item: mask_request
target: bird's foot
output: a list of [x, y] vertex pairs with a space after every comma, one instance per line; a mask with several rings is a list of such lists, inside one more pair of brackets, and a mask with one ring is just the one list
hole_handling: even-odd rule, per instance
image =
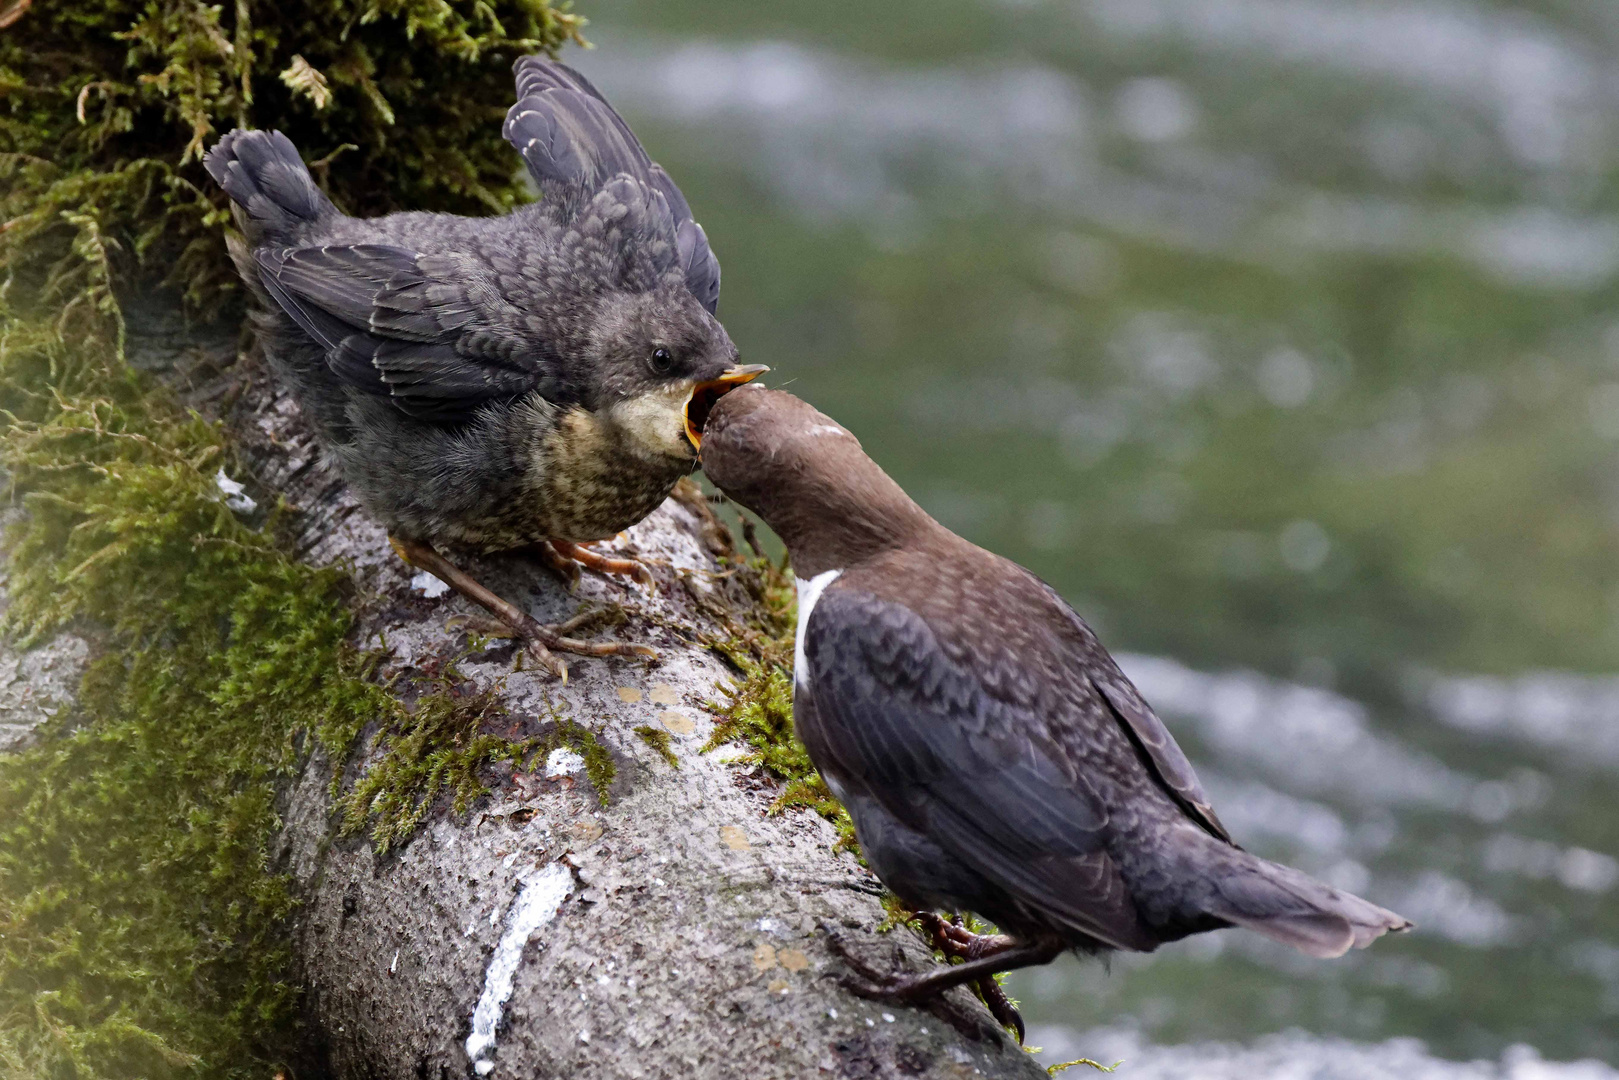
[[563, 623], [547, 626], [497, 595], [467, 574], [426, 543], [390, 537], [390, 542], [397, 554], [409, 565], [427, 571], [486, 609], [495, 618], [465, 623], [487, 634], [491, 625], [503, 628], [509, 635], [524, 641], [529, 654], [541, 669], [566, 682], [569, 668], [554, 653], [561, 652], [594, 657], [633, 656], [656, 659], [658, 651], [646, 645], [613, 641], [584, 641], [568, 635], [611, 614], [611, 609], [595, 609], [584, 612]]
[[622, 612], [611, 608], [592, 608], [561, 623], [541, 624], [531, 619], [524, 622], [533, 624], [514, 626], [501, 618], [472, 615], [455, 616], [446, 622], [446, 630], [466, 629], [491, 637], [514, 638], [525, 641], [530, 655], [541, 667], [566, 682], [567, 666], [552, 654], [559, 652], [598, 657], [611, 656], [636, 656], [655, 659], [658, 654], [651, 646], [613, 641], [586, 641], [569, 636], [583, 629], [607, 621], [621, 620]]
[[[546, 629], [560, 636], [568, 635], [599, 624], [615, 625], [624, 621], [624, 610], [616, 604], [603, 607], [587, 608], [562, 623], [542, 624]], [[491, 638], [522, 638], [522, 632], [497, 618], [485, 615], [465, 614], [453, 616], [445, 622], [445, 629], [451, 631], [466, 630]]]
[[[934, 948], [945, 955], [948, 961], [956, 960], [971, 961], [1003, 951], [1015, 945], [1015, 940], [1005, 935], [987, 935], [974, 933], [961, 924], [959, 915], [948, 922], [935, 912], [918, 912], [915, 917], [931, 937]], [[1020, 1045], [1025, 1041], [1026, 1029], [1020, 1013], [992, 974], [973, 981], [972, 986], [998, 1023], [1014, 1032]]]
[[950, 1025], [965, 1037], [977, 1041], [993, 1035], [993, 1031], [971, 1012], [944, 995], [955, 983], [938, 984], [937, 972], [915, 974], [902, 971], [903, 954], [895, 947], [892, 970], [883, 971], [853, 951], [841, 935], [828, 934], [828, 948], [849, 970], [838, 979], [842, 986], [858, 997], [892, 1004], [923, 1007]]
[[607, 556], [584, 545], [552, 538], [537, 545], [541, 555], [569, 581], [570, 587], [576, 586], [581, 566], [600, 573], [631, 577], [650, 589], [655, 583], [647, 562], [634, 558]]
[[1020, 1046], [1024, 1045], [1026, 1038], [1026, 1028], [1020, 1013], [994, 976], [979, 979], [974, 985], [979, 996], [999, 1024], [1014, 1033]]

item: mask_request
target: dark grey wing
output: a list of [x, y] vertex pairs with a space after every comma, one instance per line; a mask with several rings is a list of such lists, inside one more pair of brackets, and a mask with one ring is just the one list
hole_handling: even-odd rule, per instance
[[688, 217], [678, 225], [677, 240], [681, 267], [690, 291], [711, 314], [716, 314], [721, 281], [719, 264], [708, 244], [706, 234], [700, 225]]
[[440, 257], [422, 256], [405, 249], [383, 245], [261, 249], [255, 253], [262, 284], [288, 316], [325, 349], [329, 368], [349, 386], [390, 398], [405, 413], [434, 423], [461, 424], [490, 401], [516, 397], [544, 386], [545, 370], [508, 340], [482, 329], [481, 306], [490, 301], [474, 297], [474, 281]]
[[546, 56], [520, 58], [514, 66], [518, 99], [507, 113], [502, 135], [517, 149], [543, 194], [590, 194], [621, 173], [660, 196], [670, 210], [681, 271], [691, 292], [711, 314], [717, 309], [721, 271], [703, 230], [693, 219], [686, 199], [661, 166], [653, 163], [626, 123], [582, 74]]
[[1110, 826], [1107, 810], [1082, 780], [1065, 769], [1055, 748], [1038, 740], [1039, 718], [988, 694], [976, 673], [953, 662], [922, 618], [902, 605], [834, 584], [820, 597], [805, 629], [806, 693], [812, 695], [817, 723], [801, 733], [816, 762], [858, 785], [897, 818], [924, 834], [1027, 906], [1115, 948], [1152, 949], [1157, 940], [1146, 930], [1106, 849]]
[[1075, 670], [1087, 670], [1090, 684], [1124, 730], [1154, 779], [1191, 819], [1226, 843], [1234, 843], [1216, 814], [1192, 766], [1165, 725], [1098, 642], [1089, 627], [1051, 587], [1028, 574], [1029, 580], [1037, 582], [1054, 614], [1058, 614], [1069, 635], [1068, 649], [1075, 653]]
[[1190, 763], [1165, 726], [1131, 683], [1110, 662], [1108, 675], [1091, 675], [1091, 683], [1130, 736], [1139, 753], [1143, 755], [1156, 780], [1175, 800], [1187, 815], [1219, 839], [1235, 844], [1215, 812]]

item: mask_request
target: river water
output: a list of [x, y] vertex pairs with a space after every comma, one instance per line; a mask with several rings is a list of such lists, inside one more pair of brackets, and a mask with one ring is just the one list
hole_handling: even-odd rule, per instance
[[1079, 607], [1177, 733], [1238, 840], [1414, 917], [1419, 932], [1336, 962], [1311, 962], [1235, 930], [1112, 962], [1064, 962], [1013, 980], [1044, 1058], [1123, 1058], [1126, 1077], [1619, 1079], [1619, 314], [1619, 4], [1567, 0], [1525, 4], [1422, 0], [916, 0], [763, 4], [741, 0], [618, 0], [588, 6], [598, 52], [575, 55], [683, 186], [725, 267], [721, 313], [747, 359], [840, 419], [918, 500], [951, 528], [1034, 569]]

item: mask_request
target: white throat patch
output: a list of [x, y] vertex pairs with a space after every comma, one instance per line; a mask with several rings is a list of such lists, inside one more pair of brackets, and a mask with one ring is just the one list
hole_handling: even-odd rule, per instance
[[810, 683], [805, 652], [805, 633], [811, 614], [822, 593], [843, 572], [840, 568], [823, 572], [807, 580], [795, 577], [798, 598], [794, 658], [794, 682], [808, 690]]

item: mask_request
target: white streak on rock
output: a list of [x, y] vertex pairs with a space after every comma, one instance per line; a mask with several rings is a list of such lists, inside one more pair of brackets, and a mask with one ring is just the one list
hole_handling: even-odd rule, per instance
[[527, 943], [540, 928], [555, 918], [573, 883], [571, 871], [562, 863], [554, 862], [527, 879], [508, 913], [505, 931], [490, 958], [482, 991], [472, 1017], [472, 1031], [466, 1041], [465, 1050], [479, 1076], [489, 1075], [494, 1065], [491, 1056], [503, 1010], [513, 991], [515, 976]]
[[445, 594], [451, 588], [440, 579], [426, 571], [419, 571], [412, 578], [410, 582], [411, 589], [430, 599], [436, 598]]
[[557, 748], [547, 755], [545, 776], [551, 779], [580, 774], [585, 768], [584, 758], [575, 751], [565, 748]]
[[228, 477], [221, 467], [215, 477], [216, 484], [228, 509], [239, 514], [250, 514], [258, 507], [256, 501], [245, 494], [244, 485]]
[[[1619, 1070], [1594, 1059], [1567, 1061], [1546, 1060], [1535, 1048], [1521, 1043], [1509, 1046], [1498, 1059], [1450, 1060], [1436, 1056], [1417, 1038], [1393, 1038], [1377, 1044], [1295, 1031], [1264, 1036], [1247, 1043], [1205, 1042], [1159, 1045], [1137, 1030], [1121, 1027], [1082, 1031], [1055, 1025], [1031, 1027], [1030, 1042], [1038, 1039], [1044, 1048], [1037, 1060], [1043, 1064], [1084, 1054], [1103, 1062], [1126, 1059], [1133, 1080], [1248, 1080], [1255, 1077], [1308, 1077], [1312, 1080], [1595, 1080], [1619, 1080]], [[956, 1046], [951, 1048], [951, 1056], [958, 1061]]]

